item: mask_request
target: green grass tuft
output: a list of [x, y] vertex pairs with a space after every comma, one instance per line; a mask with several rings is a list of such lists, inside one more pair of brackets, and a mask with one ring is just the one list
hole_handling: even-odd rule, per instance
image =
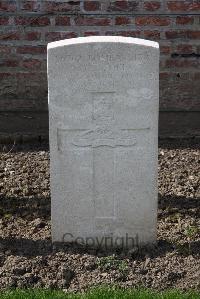
[[200, 299], [200, 293], [194, 292], [181, 293], [180, 291], [173, 291], [157, 292], [149, 290], [141, 289], [124, 289], [116, 287], [102, 287], [100, 288], [94, 288], [90, 290], [83, 294], [77, 293], [79, 294], [68, 294], [61, 291], [53, 290], [41, 290], [37, 289], [23, 290], [11, 290], [0, 292], [0, 298], [3, 299], [112, 299], [110, 298], [117, 299], [122, 299], [120, 298], [129, 299]]

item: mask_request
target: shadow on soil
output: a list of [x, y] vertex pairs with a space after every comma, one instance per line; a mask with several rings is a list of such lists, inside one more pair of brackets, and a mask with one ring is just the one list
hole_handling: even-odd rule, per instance
[[[148, 248], [144, 247], [140, 248], [133, 252], [125, 252], [121, 250], [117, 250], [113, 251], [83, 247], [73, 244], [66, 244], [60, 243], [52, 244], [51, 239], [37, 240], [28, 239], [24, 238], [0, 238], [0, 244], [1, 248], [0, 252], [5, 252], [9, 251], [9, 255], [15, 255], [28, 257], [43, 256], [53, 254], [57, 252], [61, 251], [65, 252], [69, 254], [88, 254], [100, 257], [111, 256], [109, 255], [115, 254], [117, 258], [122, 258], [127, 257], [131, 258], [135, 260], [145, 260], [147, 257], [154, 258], [163, 256], [170, 252], [172, 252], [175, 250], [174, 245], [170, 243], [165, 240], [158, 240], [157, 244]], [[178, 250], [178, 255], [186, 256], [191, 255], [199, 255], [200, 241], [192, 241], [183, 243]]]
[[[28, 219], [43, 218], [50, 221], [51, 205], [51, 199], [48, 197], [18, 198], [20, 197], [5, 197], [2, 195], [0, 195], [0, 217], [2, 217], [6, 214], [9, 214], [21, 217], [28, 217]], [[180, 196], [161, 196], [159, 193], [158, 207], [163, 211], [162, 216], [167, 216], [177, 212], [183, 215], [200, 216], [200, 198], [187, 198]]]
[[158, 200], [158, 206], [162, 211], [162, 216], [167, 216], [178, 213], [187, 216], [185, 215], [194, 216], [200, 216], [200, 198], [188, 198], [181, 196], [161, 196], [159, 193]]
[[199, 149], [200, 142], [200, 138], [198, 137], [194, 138], [183, 138], [177, 139], [179, 138], [174, 139], [174, 138], [163, 139], [159, 139], [159, 148], [166, 149]]
[[[13, 255], [30, 256], [45, 255], [54, 253], [61, 250], [70, 253], [81, 253], [79, 254], [88, 253], [97, 256], [108, 256], [114, 253], [121, 258], [123, 255], [121, 250], [112, 251], [105, 251], [85, 247], [81, 247], [74, 244], [66, 244], [59, 243], [52, 245], [51, 239], [37, 240], [22, 238], [0, 238], [0, 250], [5, 252], [9, 250]], [[8, 213], [16, 217], [24, 217], [30, 221], [36, 218], [41, 218], [45, 221], [50, 219], [50, 198], [5, 198], [1, 196], [0, 198], [1, 208], [0, 212], [2, 217]], [[173, 196], [163, 197], [159, 195], [159, 208], [162, 212], [162, 217], [175, 214], [177, 211], [183, 215], [188, 215], [195, 216], [200, 215], [199, 199], [195, 198], [188, 198]], [[165, 240], [158, 240], [157, 245], [151, 247], [138, 249], [131, 252], [125, 252], [124, 256], [128, 255], [134, 259], [142, 260], [149, 256], [152, 258], [165, 255], [167, 252], [171, 252], [175, 250], [175, 248], [173, 244]], [[179, 249], [179, 254], [184, 255], [192, 254], [194, 255], [199, 254], [200, 241], [192, 241], [190, 242], [184, 242]]]
[[36, 218], [42, 218], [46, 220], [50, 220], [50, 210], [51, 202], [50, 198], [46, 197], [23, 198], [21, 197], [8, 197], [0, 196], [0, 217], [3, 217], [8, 214], [23, 218], [24, 217], [28, 219], [28, 220], [32, 220]]

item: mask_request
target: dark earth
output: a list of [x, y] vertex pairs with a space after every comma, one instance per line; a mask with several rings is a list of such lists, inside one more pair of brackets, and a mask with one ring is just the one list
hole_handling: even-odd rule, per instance
[[158, 244], [152, 247], [136, 249], [128, 252], [105, 252], [88, 248], [83, 249], [76, 246], [63, 245], [51, 245], [49, 170], [49, 153], [47, 145], [0, 145], [0, 232], [0, 288], [16, 287], [21, 288], [30, 287], [61, 288], [71, 291], [82, 291], [93, 285], [106, 284], [116, 284], [129, 287], [142, 286], [160, 290], [171, 288], [178, 288], [183, 290], [194, 289], [200, 290], [200, 189], [199, 185], [200, 161], [200, 142], [196, 139], [188, 140], [166, 140], [160, 141], [159, 154], [159, 197], [158, 220]]

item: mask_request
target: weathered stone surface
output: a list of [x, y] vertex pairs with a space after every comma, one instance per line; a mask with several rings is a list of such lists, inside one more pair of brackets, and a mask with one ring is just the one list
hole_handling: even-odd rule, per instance
[[101, 36], [73, 39], [50, 43], [48, 47], [49, 114], [50, 124], [51, 182], [52, 210], [52, 235], [53, 241], [75, 241], [87, 243], [91, 245], [108, 245], [113, 246], [120, 245], [133, 247], [133, 241], [141, 243], [150, 243], [156, 241], [157, 189], [157, 142], [159, 94], [158, 96], [159, 48], [157, 43], [139, 39], [120, 37], [105, 37]]

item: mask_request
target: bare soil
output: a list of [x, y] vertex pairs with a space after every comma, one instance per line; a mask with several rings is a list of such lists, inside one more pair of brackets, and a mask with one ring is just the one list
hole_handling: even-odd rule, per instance
[[24, 145], [13, 146], [0, 145], [0, 288], [16, 287], [20, 288], [29, 287], [62, 288], [72, 291], [82, 291], [93, 285], [106, 284], [118, 284], [122, 286], [142, 286], [160, 290], [171, 288], [178, 288], [183, 290], [194, 289], [200, 289], [200, 188], [199, 183], [200, 175], [200, 142], [196, 140], [165, 140], [160, 142], [159, 155], [159, 198], [158, 221], [158, 244], [149, 248], [144, 248], [125, 253], [121, 252], [103, 252], [92, 249], [83, 249], [73, 246], [56, 246], [51, 244], [49, 163], [49, 157], [48, 146]]

